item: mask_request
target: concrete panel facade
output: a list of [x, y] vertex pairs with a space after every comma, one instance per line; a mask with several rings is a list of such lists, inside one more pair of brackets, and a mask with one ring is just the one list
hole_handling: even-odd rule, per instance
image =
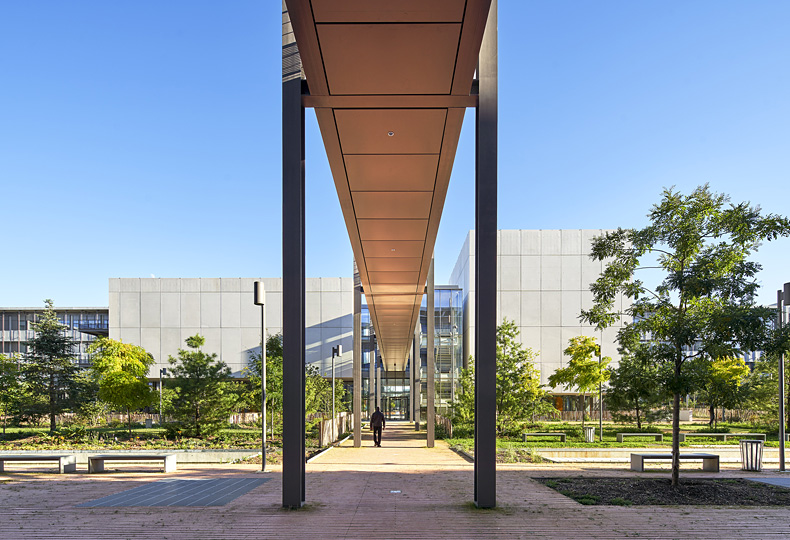
[[[500, 230], [498, 237], [498, 300], [497, 317], [500, 322], [505, 318], [515, 321], [520, 330], [520, 342], [538, 353], [537, 362], [544, 385], [555, 370], [566, 365], [567, 358], [562, 354], [572, 336], [593, 335], [602, 345], [604, 355], [612, 357], [614, 366], [619, 359], [615, 338], [619, 326], [606, 330], [603, 336], [592, 327], [578, 321], [581, 310], [592, 306], [592, 295], [588, 286], [599, 277], [603, 263], [589, 259], [590, 245], [593, 238], [607, 232], [599, 229], [585, 230], [567, 230]], [[464, 357], [474, 354], [474, 231], [469, 231], [448, 283], [462, 287], [464, 298]]]
[[[156, 363], [149, 372], [150, 377], [156, 378], [160, 368], [169, 366], [168, 357], [175, 356], [187, 337], [199, 333], [206, 338], [205, 352], [216, 353], [238, 377], [247, 364], [250, 352], [259, 350], [261, 334], [261, 310], [253, 302], [253, 282], [263, 280], [266, 290], [266, 334], [274, 334], [282, 330], [282, 283], [280, 278], [115, 278], [109, 280], [110, 314], [109, 337], [142, 346], [155, 357]], [[331, 347], [340, 344], [343, 349], [343, 357], [335, 360], [336, 377], [350, 378], [352, 366], [352, 328], [353, 280], [349, 278], [312, 278], [307, 281], [307, 359], [321, 370], [322, 375], [331, 376]]]

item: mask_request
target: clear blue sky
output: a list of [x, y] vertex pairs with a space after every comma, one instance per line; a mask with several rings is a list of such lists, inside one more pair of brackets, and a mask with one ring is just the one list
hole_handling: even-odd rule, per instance
[[[4, 225], [0, 288], [1, 306], [39, 306], [46, 297], [61, 306], [106, 306], [108, 277], [185, 277], [280, 276], [280, 1], [38, 1], [0, 3], [0, 216]], [[500, 1], [500, 67], [499, 228], [605, 228], [641, 226], [663, 187], [674, 185], [687, 192], [704, 181], [738, 201], [748, 200], [770, 212], [790, 214], [790, 1], [538, 1]], [[314, 116], [307, 112], [308, 276], [350, 276], [352, 255]], [[438, 281], [447, 279], [473, 218], [473, 112], [468, 112], [436, 247]], [[777, 286], [790, 279], [790, 240], [767, 244], [757, 257], [764, 264], [762, 301], [773, 302]]]

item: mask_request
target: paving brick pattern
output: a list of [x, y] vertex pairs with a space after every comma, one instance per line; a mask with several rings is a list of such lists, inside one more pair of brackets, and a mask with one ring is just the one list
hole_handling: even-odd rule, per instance
[[[583, 506], [532, 480], [538, 476], [594, 475], [598, 476], [633, 475], [624, 464], [600, 465], [580, 464], [500, 465], [497, 475], [499, 509], [478, 511], [471, 503], [473, 465], [448, 449], [440, 440], [434, 449], [424, 448], [424, 433], [416, 434], [408, 424], [387, 424], [381, 448], [374, 448], [369, 431], [363, 435], [363, 448], [355, 449], [347, 443], [322, 455], [307, 465], [307, 506], [295, 511], [281, 509], [281, 478], [278, 470], [256, 474], [257, 465], [210, 465], [186, 467], [167, 477], [183, 479], [240, 478], [258, 474], [271, 480], [221, 507], [207, 508], [182, 507], [78, 508], [79, 504], [162, 479], [141, 469], [97, 476], [82, 471], [68, 476], [41, 472], [10, 472], [0, 475], [0, 536], [5, 540], [41, 538], [126, 539], [367, 539], [465, 539], [469, 538], [612, 539], [790, 539], [790, 509], [781, 507], [623, 507]], [[731, 467], [717, 474], [684, 471], [684, 477], [756, 477]], [[641, 474], [667, 477], [666, 471]], [[760, 477], [778, 476], [767, 471]]]

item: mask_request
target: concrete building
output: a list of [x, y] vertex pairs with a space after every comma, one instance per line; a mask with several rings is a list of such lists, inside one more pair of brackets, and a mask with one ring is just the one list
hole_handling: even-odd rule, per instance
[[[261, 337], [261, 307], [254, 304], [253, 282], [263, 281], [266, 293], [266, 334], [275, 334], [282, 331], [282, 278], [114, 278], [109, 280], [109, 334], [110, 338], [140, 345], [152, 354], [156, 360], [149, 373], [151, 377], [157, 377], [161, 367], [167, 367], [169, 356], [175, 357], [179, 348], [184, 348], [186, 338], [199, 333], [206, 338], [204, 351], [213, 352], [230, 367], [235, 376], [240, 376], [248, 361], [250, 352], [259, 350]], [[306, 284], [306, 363], [317, 365], [325, 376], [330, 376], [331, 352], [333, 346], [342, 345], [343, 357], [335, 360], [336, 376], [351, 378], [353, 289], [353, 278], [308, 278]]]
[[[592, 307], [592, 295], [588, 285], [598, 278], [603, 268], [601, 262], [591, 260], [589, 256], [592, 238], [607, 232], [599, 229], [571, 230], [500, 230], [498, 234], [497, 257], [497, 322], [506, 318], [515, 322], [520, 331], [521, 343], [539, 353], [537, 361], [543, 384], [556, 369], [565, 365], [566, 359], [562, 353], [571, 337], [582, 335], [594, 336], [602, 345], [603, 355], [612, 357], [614, 366], [619, 360], [615, 339], [621, 323], [605, 330], [602, 335], [591, 326], [579, 322], [580, 310]], [[464, 336], [464, 358], [474, 354], [474, 256], [474, 231], [469, 231], [450, 278], [450, 282], [463, 290]]]

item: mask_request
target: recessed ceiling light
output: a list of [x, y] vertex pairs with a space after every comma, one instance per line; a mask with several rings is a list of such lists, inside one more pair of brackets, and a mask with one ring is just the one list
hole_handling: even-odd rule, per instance
[[388, 131], [387, 135], [391, 137], [394, 136], [394, 132], [392, 131]]

